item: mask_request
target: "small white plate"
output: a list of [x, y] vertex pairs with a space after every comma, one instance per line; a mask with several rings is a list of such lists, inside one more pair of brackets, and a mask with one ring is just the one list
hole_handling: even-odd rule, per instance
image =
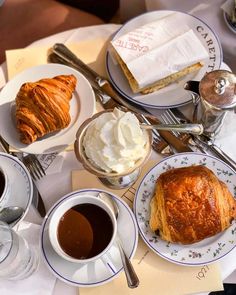
[[[50, 153], [63, 150], [69, 145], [73, 143], [75, 139], [75, 135], [82, 122], [93, 115], [95, 111], [95, 105], [96, 105], [94, 93], [91, 86], [86, 78], [76, 70], [66, 66], [58, 64], [47, 64], [45, 65], [35, 66], [20, 73], [7, 83], [0, 94], [0, 135], [13, 147], [24, 152], [36, 154]], [[68, 127], [62, 130], [47, 135], [28, 145], [21, 143], [19, 139], [19, 133], [16, 128], [14, 120], [14, 116], [11, 115], [13, 105], [17, 94], [22, 84], [26, 82], [32, 82], [44, 78], [51, 78], [58, 75], [68, 75], [72, 74], [77, 78], [77, 82], [75, 91], [70, 102], [70, 111], [71, 121]]]
[[[115, 243], [108, 252], [102, 259], [98, 259], [94, 262], [91, 262], [87, 264], [82, 264], [70, 262], [63, 259], [55, 252], [50, 243], [48, 231], [49, 222], [52, 215], [57, 206], [66, 199], [74, 196], [80, 194], [82, 195], [87, 194], [96, 196], [101, 190], [95, 189], [87, 189], [83, 190], [77, 191], [68, 194], [57, 202], [50, 210], [44, 220], [41, 233], [41, 247], [42, 255], [50, 271], [61, 280], [71, 285], [79, 287], [92, 287], [104, 284], [114, 279], [119, 275], [123, 268], [118, 248]], [[122, 244], [127, 255], [131, 258], [134, 256], [137, 247], [138, 239], [138, 231], [136, 221], [133, 213], [126, 203], [122, 200], [109, 192], [106, 193], [111, 194], [117, 203], [120, 211], [118, 221], [118, 231]]]
[[[158, 109], [177, 107], [190, 103], [193, 100], [189, 91], [184, 90], [184, 85], [187, 80], [195, 80], [200, 81], [206, 72], [219, 69], [223, 58], [221, 45], [219, 39], [211, 28], [201, 20], [194, 16], [180, 12], [175, 12], [182, 15], [183, 23], [187, 24], [192, 29], [209, 53], [209, 59], [201, 69], [196, 73], [189, 74], [177, 83], [174, 83], [164, 88], [149, 94], [144, 95], [140, 93], [134, 94], [130, 88], [128, 82], [123, 73], [119, 65], [115, 63], [109, 52], [107, 53], [106, 60], [106, 65], [109, 78], [116, 89], [119, 92], [126, 98], [131, 101], [145, 107], [156, 108], [160, 108]], [[173, 13], [173, 11], [163, 10], [164, 11], [159, 10], [146, 13], [134, 18], [123, 25], [119, 31], [114, 35], [113, 40], [136, 28]]]
[[33, 194], [33, 190], [32, 181], [28, 171], [22, 162], [17, 159], [16, 157], [9, 155], [5, 153], [0, 153], [0, 162], [3, 169], [7, 174], [9, 179], [10, 193], [10, 197], [4, 207], [14, 206], [18, 206], [24, 208], [24, 213], [18, 221], [14, 226], [18, 224], [24, 218], [28, 211], [31, 203]]
[[190, 245], [183, 245], [166, 242], [154, 233], [151, 230], [149, 226], [150, 214], [150, 201], [153, 196], [156, 181], [160, 174], [172, 168], [184, 167], [194, 165], [204, 165], [213, 171], [219, 179], [225, 183], [236, 199], [236, 174], [230, 167], [220, 160], [212, 156], [198, 153], [183, 153], [174, 155], [163, 160], [151, 169], [143, 178], [138, 189], [137, 190], [134, 205], [134, 211], [137, 221], [140, 233], [146, 244], [157, 254], [171, 262], [183, 265], [192, 266], [207, 264], [211, 263], [227, 255], [236, 245], [236, 223], [232, 224], [228, 229], [214, 236]]

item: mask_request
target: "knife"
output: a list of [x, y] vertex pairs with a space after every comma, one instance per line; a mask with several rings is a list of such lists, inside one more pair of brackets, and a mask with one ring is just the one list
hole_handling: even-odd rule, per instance
[[[63, 44], [58, 43], [53, 46], [52, 51], [48, 58], [50, 62], [59, 62], [65, 64], [74, 68], [78, 70], [87, 77], [94, 89], [100, 92], [100, 96], [102, 104], [105, 109], [114, 107], [114, 103], [117, 103], [136, 113], [141, 114], [146, 123], [151, 122], [154, 124], [158, 124], [161, 122], [149, 112], [141, 106], [138, 106], [133, 103], [128, 102], [115, 91], [109, 81], [103, 77], [99, 75], [93, 70], [84, 63], [72, 52]], [[173, 146], [177, 152], [189, 152], [193, 150], [189, 146], [181, 141], [182, 140], [175, 136], [171, 132], [167, 131], [162, 131], [158, 132], [153, 129], [153, 133], [157, 132], [157, 136], [161, 135], [161, 137], [165, 140], [166, 144], [162, 144], [163, 148], [166, 148], [169, 144]]]
[[36, 210], [40, 215], [43, 219], [46, 215], [46, 211], [44, 203], [37, 187], [36, 186], [36, 185], [33, 179], [32, 178], [33, 187], [33, 191], [32, 204]]
[[[46, 211], [44, 203], [39, 191], [32, 177], [31, 176], [33, 186], [33, 190], [32, 203], [33, 207], [34, 207], [41, 217], [45, 217], [46, 213]], [[3, 149], [6, 153], [16, 157], [20, 160], [21, 160], [20, 155], [20, 153], [10, 152], [9, 149], [9, 144], [5, 141], [1, 135], [0, 136], [0, 143]]]
[[[107, 98], [111, 98], [123, 106], [137, 113], [141, 112], [145, 115], [151, 113], [139, 105], [137, 105], [131, 102], [127, 102], [124, 98], [119, 95], [108, 80], [95, 72], [94, 70], [89, 67], [72, 52], [63, 44], [57, 42], [52, 48], [52, 53], [48, 55], [49, 62], [58, 62], [63, 63], [76, 69], [84, 75], [90, 82], [93, 88], [97, 89], [103, 94], [107, 95]], [[105, 105], [105, 102], [102, 104]]]

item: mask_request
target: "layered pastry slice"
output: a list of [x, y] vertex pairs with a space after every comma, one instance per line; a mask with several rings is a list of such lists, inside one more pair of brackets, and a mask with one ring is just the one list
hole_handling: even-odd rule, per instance
[[150, 93], [160, 89], [172, 83], [177, 81], [188, 74], [200, 69], [208, 58], [208, 52], [202, 44], [193, 30], [186, 25], [182, 25], [181, 14], [177, 13], [173, 13], [161, 19], [147, 24], [146, 24], [111, 41], [111, 53], [117, 61], [121, 68], [130, 86], [131, 90], [135, 93], [140, 92], [144, 94]]

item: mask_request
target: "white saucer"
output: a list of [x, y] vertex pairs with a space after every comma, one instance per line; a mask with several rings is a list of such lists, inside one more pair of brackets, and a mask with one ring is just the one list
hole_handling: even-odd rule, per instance
[[[92, 194], [95, 196], [102, 190], [96, 189], [87, 189], [73, 192], [68, 194], [58, 201], [49, 211], [46, 216], [42, 225], [41, 236], [41, 240], [40, 244], [42, 255], [50, 271], [61, 280], [71, 285], [79, 287], [92, 287], [104, 284], [112, 280], [118, 276], [123, 268], [118, 248], [116, 244], [114, 244], [104, 257], [96, 260], [95, 262], [91, 262], [87, 264], [80, 264], [67, 261], [62, 258], [55, 252], [50, 243], [48, 232], [49, 221], [56, 207], [66, 199], [79, 194]], [[138, 239], [138, 231], [136, 221], [133, 213], [126, 203], [122, 200], [109, 192], [115, 199], [119, 207], [120, 211], [118, 221], [118, 231], [125, 251], [131, 259], [134, 255], [137, 247]]]
[[10, 197], [4, 207], [13, 206], [18, 206], [24, 208], [24, 213], [17, 223], [17, 224], [24, 218], [27, 213], [30, 206], [32, 200], [33, 190], [32, 181], [28, 171], [25, 167], [24, 164], [15, 157], [4, 153], [0, 153], [0, 160], [1, 166], [7, 173], [9, 179], [10, 191]]

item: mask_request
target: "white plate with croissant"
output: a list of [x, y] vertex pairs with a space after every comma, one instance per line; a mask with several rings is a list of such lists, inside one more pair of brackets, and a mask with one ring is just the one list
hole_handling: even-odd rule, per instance
[[145, 107], [156, 108], [160, 109], [181, 106], [190, 103], [192, 99], [190, 92], [184, 90], [184, 84], [189, 80], [201, 80], [205, 73], [211, 71], [219, 69], [223, 58], [221, 46], [219, 39], [212, 29], [205, 23], [196, 17], [182, 12], [177, 12], [165, 10], [159, 10], [145, 13], [134, 18], [123, 25], [116, 33], [113, 37], [107, 56], [106, 61], [107, 72], [112, 83], [116, 90], [129, 100]]
[[87, 79], [77, 71], [69, 67], [58, 64], [47, 64], [30, 68], [20, 73], [7, 83], [0, 94], [0, 133], [5, 140], [14, 148], [23, 152], [38, 154], [44, 154], [61, 151], [74, 142], [76, 133], [79, 127], [85, 120], [93, 115], [95, 111], [95, 96], [91, 86]]
[[141, 236], [148, 246], [157, 254], [171, 262], [183, 265], [191, 266], [207, 264], [211, 263], [227, 255], [236, 245], [236, 175], [234, 171], [222, 161], [212, 156], [198, 153], [184, 153], [177, 154], [165, 159], [152, 168], [143, 178], [137, 190], [134, 205], [134, 211]]

